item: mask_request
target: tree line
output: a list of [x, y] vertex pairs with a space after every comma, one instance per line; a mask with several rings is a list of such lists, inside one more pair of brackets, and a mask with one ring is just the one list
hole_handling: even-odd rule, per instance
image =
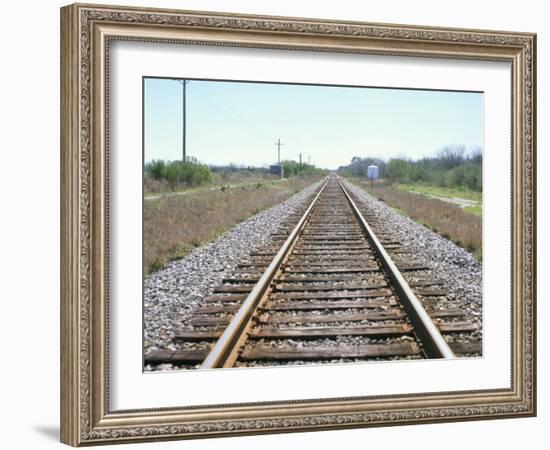
[[338, 172], [344, 176], [359, 177], [367, 177], [367, 167], [372, 164], [379, 166], [380, 177], [388, 179], [393, 182], [406, 183], [422, 183], [445, 187], [462, 187], [477, 191], [482, 191], [482, 163], [483, 157], [481, 148], [476, 148], [467, 153], [464, 146], [444, 146], [433, 157], [426, 157], [416, 160], [409, 159], [405, 157], [396, 157], [385, 161], [379, 158], [365, 157], [354, 157], [348, 165], [339, 167]]
[[[213, 183], [215, 174], [221, 175], [235, 173], [244, 175], [251, 174], [269, 176], [269, 168], [265, 167], [257, 167], [233, 164], [223, 165], [208, 165], [201, 163], [194, 157], [188, 156], [185, 162], [181, 161], [166, 161], [158, 159], [149, 162], [145, 164], [145, 176], [154, 180], [169, 182], [170, 188], [174, 189], [179, 186], [186, 187], [198, 186]], [[287, 178], [298, 176], [322, 175], [327, 172], [310, 164], [300, 163], [291, 160], [281, 161], [284, 172], [284, 177]]]
[[285, 160], [280, 163], [283, 167], [283, 173], [285, 178], [297, 176], [325, 175], [326, 170], [318, 168], [312, 164], [302, 163], [292, 160]]

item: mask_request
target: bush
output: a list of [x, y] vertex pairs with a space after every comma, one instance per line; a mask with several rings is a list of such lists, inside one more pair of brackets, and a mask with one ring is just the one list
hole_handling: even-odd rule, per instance
[[160, 180], [160, 179], [164, 178], [164, 174], [166, 169], [166, 164], [164, 161], [160, 160], [153, 160], [153, 161], [146, 165], [146, 170], [150, 177], [156, 180]]
[[173, 189], [179, 185], [184, 186], [196, 186], [211, 183], [214, 178], [208, 166], [200, 163], [195, 158], [190, 158], [185, 162], [179, 161], [165, 162], [161, 160], [153, 160], [145, 166], [146, 173], [152, 178], [156, 180], [164, 180], [168, 181]]
[[410, 163], [408, 161], [401, 159], [391, 159], [388, 163], [386, 167], [385, 176], [393, 180], [403, 180], [408, 177], [407, 174], [409, 167]]

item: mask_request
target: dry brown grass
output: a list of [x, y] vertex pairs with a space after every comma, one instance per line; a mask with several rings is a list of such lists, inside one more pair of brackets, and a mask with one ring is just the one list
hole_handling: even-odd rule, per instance
[[213, 180], [211, 184], [207, 185], [190, 187], [183, 185], [171, 185], [167, 180], [163, 179], [157, 180], [145, 175], [144, 180], [144, 192], [147, 194], [169, 193], [177, 191], [184, 191], [209, 186], [213, 188], [230, 185], [253, 184], [258, 182], [262, 183], [266, 183], [280, 180], [280, 178], [274, 175], [260, 173], [236, 172], [226, 172], [222, 173], [213, 173]]
[[314, 179], [292, 179], [281, 182], [270, 183], [226, 189], [206, 190], [180, 195], [167, 196], [154, 200], [144, 201], [144, 268], [147, 274], [164, 267], [169, 261], [183, 257], [191, 250], [215, 238], [238, 223], [265, 209], [278, 204], [315, 181]]
[[156, 193], [167, 192], [171, 191], [170, 185], [167, 180], [156, 180], [147, 176], [144, 179], [144, 193]]
[[466, 212], [458, 206], [436, 199], [400, 190], [392, 186], [370, 188], [364, 181], [358, 184], [371, 194], [394, 208], [399, 210], [407, 215], [460, 246], [471, 252], [481, 261], [482, 255], [482, 221], [481, 217]]

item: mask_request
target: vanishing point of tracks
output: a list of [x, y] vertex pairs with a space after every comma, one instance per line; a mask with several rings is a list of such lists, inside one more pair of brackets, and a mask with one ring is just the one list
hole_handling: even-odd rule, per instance
[[386, 233], [375, 234], [350, 195], [336, 177], [329, 177], [295, 224], [283, 228], [272, 236], [274, 246], [252, 252], [239, 265], [238, 273], [225, 279], [212, 295], [203, 299], [204, 306], [194, 310], [189, 327], [178, 331], [174, 339], [181, 347], [176, 350], [155, 350], [146, 355], [145, 364], [156, 365], [166, 363], [182, 367], [213, 368], [217, 367], [270, 366], [288, 363], [356, 361], [431, 358], [453, 358], [456, 353], [475, 353], [480, 351], [480, 342], [475, 342], [467, 348], [449, 345], [442, 334], [455, 333], [474, 333], [478, 326], [467, 321], [435, 322], [433, 317], [460, 318], [466, 314], [461, 311], [441, 309], [427, 311], [414, 292], [419, 292], [424, 297], [445, 295], [445, 289], [427, 267], [413, 261], [403, 261], [400, 257], [402, 244]]

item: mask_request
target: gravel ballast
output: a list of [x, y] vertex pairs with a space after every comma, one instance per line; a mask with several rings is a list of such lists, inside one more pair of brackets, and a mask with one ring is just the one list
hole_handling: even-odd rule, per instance
[[[344, 180], [345, 185], [355, 197], [358, 207], [363, 210], [369, 209], [384, 224], [384, 228], [398, 238], [410, 251], [416, 260], [423, 262], [430, 266], [432, 272], [445, 283], [448, 293], [445, 297], [450, 302], [468, 311], [468, 319], [478, 325], [479, 332], [474, 336], [481, 339], [482, 321], [482, 264], [469, 252], [417, 222], [397, 212], [382, 201], [378, 200], [362, 189]], [[459, 334], [449, 338], [454, 340], [467, 339]]]
[[146, 355], [150, 350], [165, 349], [176, 349], [172, 339], [176, 330], [186, 326], [189, 312], [196, 308], [204, 297], [211, 294], [213, 289], [221, 283], [222, 279], [233, 271], [240, 260], [252, 249], [269, 242], [270, 236], [294, 211], [303, 206], [306, 199], [320, 186], [321, 181], [306, 188], [280, 204], [255, 215], [222, 234], [215, 240], [194, 250], [187, 256], [171, 263], [165, 268], [152, 274], [144, 280], [144, 350]]

